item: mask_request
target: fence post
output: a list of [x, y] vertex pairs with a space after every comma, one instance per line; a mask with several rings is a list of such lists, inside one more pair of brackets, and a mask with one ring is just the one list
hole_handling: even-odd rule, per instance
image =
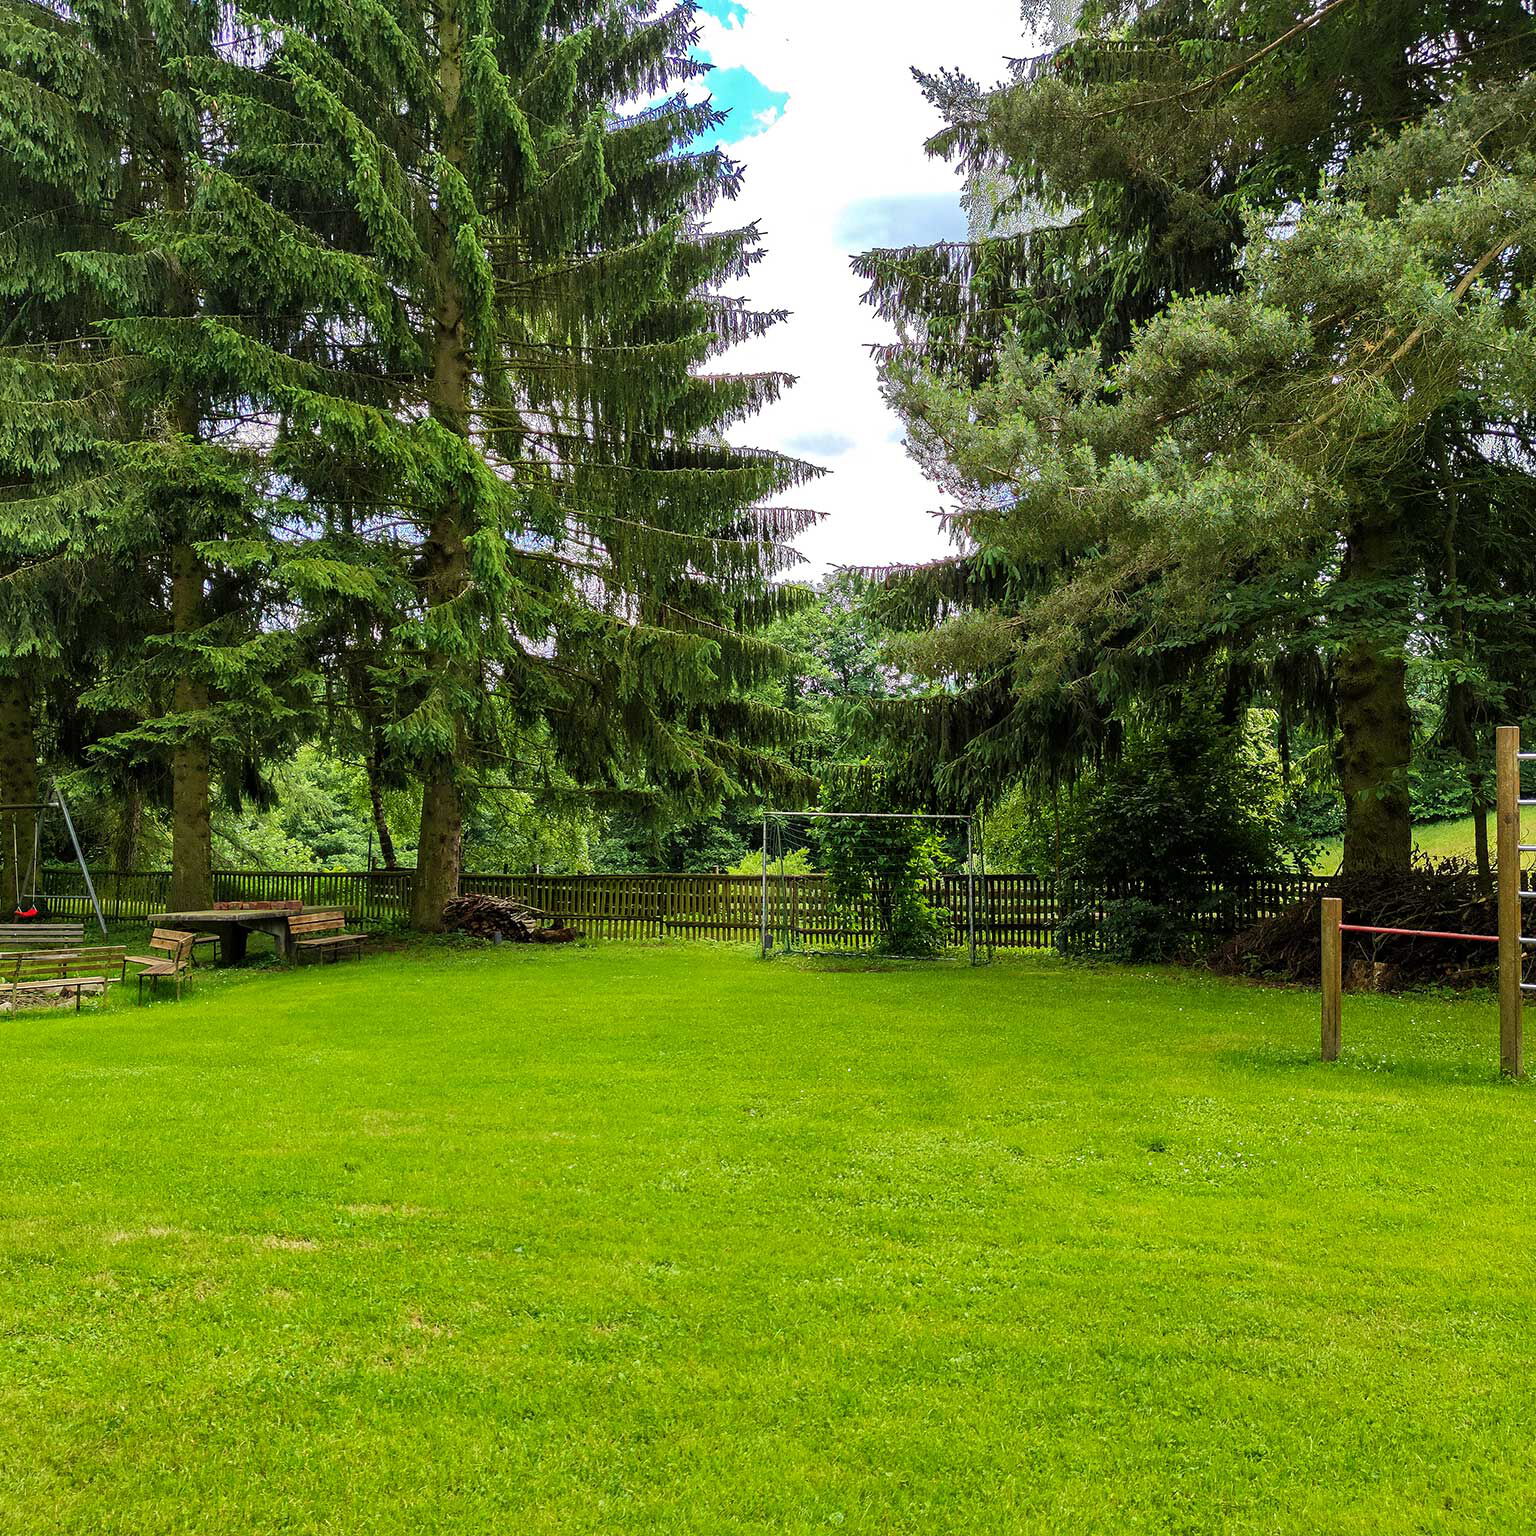
[[1342, 898], [1324, 897], [1321, 901], [1321, 1060], [1326, 1062], [1337, 1061], [1340, 1052], [1342, 1000]]
[[1498, 727], [1496, 739], [1496, 801], [1499, 961], [1500, 1064], [1502, 1075], [1517, 1078], [1523, 1074], [1523, 962], [1521, 896], [1520, 734], [1518, 727]]

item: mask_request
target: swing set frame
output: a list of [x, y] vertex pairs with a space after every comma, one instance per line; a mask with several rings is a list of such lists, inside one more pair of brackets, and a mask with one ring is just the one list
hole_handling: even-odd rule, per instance
[[[61, 815], [78, 867], [82, 875], [88, 899], [102, 934], [106, 936], [108, 929], [67, 802], [60, 787], [56, 783], [51, 786], [49, 798], [33, 802], [0, 803], [0, 828], [8, 819], [11, 833], [11, 897], [18, 912], [24, 897], [45, 898], [47, 893], [35, 888], [41, 885], [41, 842], [44, 817], [55, 810]], [[26, 881], [35, 889], [23, 891], [20, 819], [28, 814], [32, 817], [31, 862]]]

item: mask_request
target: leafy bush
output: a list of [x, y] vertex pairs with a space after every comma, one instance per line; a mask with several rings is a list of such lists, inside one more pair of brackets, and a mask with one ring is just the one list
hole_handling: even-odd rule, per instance
[[[931, 832], [931, 824], [915, 819], [882, 819], [831, 819], [818, 823], [816, 838], [828, 880], [832, 904], [842, 922], [857, 923], [867, 918], [875, 928], [875, 953], [914, 958], [932, 957], [942, 951], [950, 940], [950, 914], [933, 906], [924, 896], [924, 884], [952, 863], [940, 837]], [[865, 813], [887, 809], [887, 782], [879, 769], [862, 763], [831, 780], [823, 801], [827, 810]]]
[[1459, 819], [1472, 813], [1472, 788], [1466, 761], [1458, 755], [1441, 750], [1431, 750], [1417, 752], [1410, 774], [1411, 803], [1413, 819], [1417, 823]]
[[[785, 851], [782, 856], [771, 853], [769, 869], [771, 878], [780, 874], [787, 876], [809, 876], [818, 872], [813, 866], [811, 851], [806, 848], [793, 848]], [[760, 875], [762, 868], [762, 855], [760, 850], [748, 853], [728, 869], [727, 873], [734, 875]]]
[[987, 816], [986, 859], [992, 872], [1034, 873], [1101, 887], [1126, 880], [1140, 882], [1151, 898], [1194, 893], [1208, 884], [1287, 868], [1308, 869], [1315, 845], [1340, 828], [1342, 812], [1336, 787], [1282, 774], [1272, 714], [1256, 709], [1235, 725], [1199, 699], [1186, 698], [1179, 713], [1170, 720], [1132, 722], [1119, 752], [1056, 793], [1031, 793], [1020, 785], [1003, 794]]
[[1300, 863], [1305, 854], [1287, 824], [1278, 762], [1265, 731], [1227, 725], [1212, 708], [1188, 701], [1177, 720], [1144, 727], [1129, 738], [1121, 755], [1075, 795], [1064, 841], [1063, 872], [1071, 879], [1100, 886], [1133, 879], [1147, 901], [1187, 904], [1212, 882], [1236, 881]]
[[1063, 915], [1055, 931], [1054, 942], [1056, 949], [1063, 955], [1075, 958], [1088, 958], [1101, 953], [1099, 938], [1100, 926], [1097, 910], [1090, 907], [1078, 907]]
[[1154, 963], [1176, 959], [1188, 950], [1192, 936], [1188, 920], [1162, 904], [1139, 898], [1124, 898], [1104, 903], [1102, 917], [1092, 908], [1078, 908], [1067, 914], [1055, 933], [1057, 951], [1069, 956], [1084, 958], [1097, 955], [1120, 963]]

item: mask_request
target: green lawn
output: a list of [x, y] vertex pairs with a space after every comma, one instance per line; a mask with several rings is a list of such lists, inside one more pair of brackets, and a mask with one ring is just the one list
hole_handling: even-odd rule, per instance
[[1172, 972], [1074, 969], [1044, 959], [965, 969], [822, 970], [696, 945], [481, 951], [422, 948], [346, 966], [207, 977], [183, 1003], [0, 1017], [0, 1529], [7, 1533], [610, 1532], [1389, 1532], [1530, 1530], [1536, 1494], [1536, 1088], [1497, 1083], [1491, 1001], [1348, 999], [1343, 1063], [1316, 1064], [1316, 999]]
[[[1414, 828], [1414, 843], [1418, 850], [1436, 860], [1449, 857], [1458, 857], [1471, 861], [1475, 853], [1474, 819], [1468, 817], [1457, 820], [1421, 824]], [[1342, 856], [1342, 839], [1336, 838], [1324, 844], [1312, 864], [1316, 873], [1331, 873], [1337, 870]], [[1522, 842], [1536, 843], [1536, 809], [1522, 810]], [[1496, 834], [1492, 813], [1487, 820], [1491, 851]]]

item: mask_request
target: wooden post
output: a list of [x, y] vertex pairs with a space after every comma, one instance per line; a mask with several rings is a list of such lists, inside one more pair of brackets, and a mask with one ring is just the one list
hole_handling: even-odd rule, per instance
[[1521, 905], [1520, 735], [1518, 727], [1499, 727], [1497, 731], [1496, 761], [1497, 775], [1497, 843], [1500, 1045], [1500, 1068], [1503, 1075], [1517, 1078], [1523, 1075], [1523, 962]]
[[1326, 1062], [1337, 1061], [1340, 1052], [1342, 1001], [1342, 899], [1324, 896], [1321, 900], [1321, 1059]]

